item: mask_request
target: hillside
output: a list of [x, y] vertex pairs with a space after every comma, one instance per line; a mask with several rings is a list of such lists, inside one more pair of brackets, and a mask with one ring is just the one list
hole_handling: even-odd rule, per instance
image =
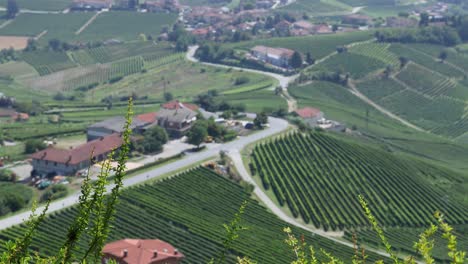
[[[234, 249], [228, 259], [228, 263], [234, 263], [236, 255], [245, 255], [262, 263], [286, 263], [291, 260], [292, 254], [284, 242], [285, 236], [281, 230], [288, 225], [277, 218], [260, 205], [240, 186], [204, 168], [197, 168], [158, 183], [150, 183], [124, 190], [117, 208], [117, 213], [109, 239], [110, 241], [128, 237], [151, 238], [157, 238], [169, 242], [180, 250], [186, 257], [185, 263], [207, 263], [221, 248], [221, 242], [224, 237], [224, 230], [222, 224], [229, 221], [245, 199], [249, 201], [242, 223], [249, 229], [240, 232], [240, 237], [234, 244]], [[56, 251], [63, 241], [66, 229], [76, 213], [76, 208], [72, 207], [49, 216], [39, 228], [32, 245], [34, 250], [38, 250], [43, 256]], [[314, 237], [306, 232], [293, 228], [295, 234], [303, 234], [306, 241], [316, 248], [323, 248], [341, 258], [350, 260], [353, 253], [352, 248], [342, 246], [325, 239]], [[0, 232], [0, 253], [6, 240], [16, 238], [25, 231], [25, 226], [19, 226]], [[370, 254], [369, 261], [376, 260], [375, 255]], [[324, 255], [318, 252], [320, 260], [324, 260]]]
[[254, 148], [251, 160], [255, 175], [259, 175], [265, 189], [272, 190], [279, 204], [288, 208], [294, 217], [301, 217], [304, 222], [326, 230], [358, 228], [369, 225], [360, 209], [359, 202], [355, 197], [362, 193], [370, 203], [370, 206], [379, 222], [385, 226], [414, 227], [422, 227], [431, 221], [432, 214], [437, 210], [442, 210], [451, 224], [468, 224], [467, 203], [463, 204], [463, 190], [458, 191], [451, 187], [465, 182], [463, 177], [445, 169], [407, 158], [404, 159], [387, 151], [322, 133], [311, 133], [310, 135], [292, 134], [262, 143]]

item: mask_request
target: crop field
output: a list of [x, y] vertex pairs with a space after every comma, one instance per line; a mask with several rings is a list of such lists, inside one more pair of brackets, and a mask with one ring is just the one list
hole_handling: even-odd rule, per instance
[[21, 61], [11, 61], [6, 63], [0, 64], [0, 75], [5, 76], [10, 76], [15, 79], [20, 78], [30, 78], [37, 77], [39, 76], [36, 70], [30, 65], [25, 62]]
[[[418, 241], [420, 234], [425, 230], [420, 228], [385, 228], [384, 231], [385, 236], [389, 241], [394, 251], [409, 254], [415, 254], [413, 245], [415, 241]], [[437, 232], [435, 236], [435, 243], [433, 255], [438, 263], [447, 262], [451, 260], [447, 255], [446, 247], [447, 241], [441, 237], [441, 233]], [[381, 242], [378, 238], [377, 234], [372, 230], [367, 229], [356, 231], [356, 236], [359, 243], [374, 246], [380, 246]], [[468, 239], [465, 234], [467, 233], [468, 229], [466, 225], [462, 226], [454, 226], [456, 237], [457, 235], [458, 248], [463, 249], [468, 248]], [[350, 241], [352, 241], [353, 232], [345, 232], [345, 237]]]
[[318, 15], [323, 15], [327, 13], [342, 12], [348, 10], [341, 7], [327, 3], [327, 1], [317, 0], [299, 0], [285, 7], [281, 8], [281, 10], [283, 10], [293, 12], [297, 12], [301, 14], [306, 13]]
[[405, 46], [424, 53], [428, 55], [433, 57], [438, 58], [441, 52], [445, 51], [448, 55], [446, 61], [460, 68], [464, 73], [468, 72], [468, 54], [467, 54], [461, 50], [458, 52], [454, 49], [443, 46], [427, 44], [406, 44]]
[[[70, 5], [72, 1], [70, 0], [17, 0], [16, 2], [21, 9], [37, 10], [54, 11], [61, 11], [65, 9]], [[0, 6], [5, 7], [6, 7], [7, 0], [0, 0]]]
[[281, 47], [296, 50], [304, 54], [310, 52], [313, 58], [318, 59], [322, 58], [335, 51], [337, 46], [349, 45], [349, 44], [368, 40], [372, 38], [372, 32], [355, 32], [351, 33], [343, 33], [327, 35], [322, 35], [302, 37], [274, 38], [244, 42], [242, 42], [230, 45], [225, 45], [228, 47], [244, 49], [249, 49], [256, 45], [264, 45], [274, 47]]
[[381, 100], [387, 96], [400, 92], [406, 89], [406, 88], [397, 82], [390, 78], [374, 78], [358, 84], [359, 91], [360, 91], [369, 98], [374, 101], [378, 101]]
[[349, 73], [352, 78], [356, 79], [364, 77], [369, 74], [378, 70], [386, 67], [386, 65], [380, 60], [370, 57], [354, 53], [344, 52], [332, 56], [326, 60], [316, 66], [312, 66], [311, 70], [314, 70], [314, 68], [324, 69], [328, 71], [338, 71], [342, 73]]
[[437, 72], [444, 75], [448, 77], [458, 78], [462, 78], [465, 74], [457, 68], [445, 63], [441, 63], [439, 59], [437, 54], [436, 58], [425, 53], [400, 44], [392, 44], [389, 50], [392, 52], [408, 59], [433, 71]]
[[104, 46], [96, 48], [81, 50], [75, 52], [71, 52], [70, 55], [75, 62], [81, 65], [87, 65], [97, 63], [105, 63], [135, 56], [154, 57], [158, 58], [164, 56], [174, 53], [174, 49], [165, 43], [158, 43], [157, 45], [150, 41], [146, 42], [136, 42], [116, 45]]
[[426, 170], [426, 163], [412, 163], [406, 159], [400, 159], [388, 152], [368, 146], [358, 144], [321, 133], [313, 133], [306, 135], [295, 133], [257, 145], [254, 149], [251, 162], [255, 172], [261, 179], [265, 189], [272, 189], [280, 205], [288, 208], [295, 218], [299, 217], [307, 223], [312, 223], [315, 227], [330, 230], [368, 226], [368, 220], [362, 212], [357, 196], [361, 194], [370, 202], [369, 206], [380, 223], [385, 226], [423, 227], [431, 221], [433, 213], [437, 210], [443, 210], [448, 222], [455, 224], [463, 224], [468, 222], [468, 209], [457, 201], [451, 200], [447, 202], [442, 199], [447, 193], [429, 182], [433, 179], [462, 182], [463, 178], [446, 177], [437, 170]]
[[407, 68], [396, 75], [396, 78], [413, 88], [417, 91], [422, 93], [431, 97], [436, 97], [450, 93], [452, 89], [456, 89], [457, 83], [441, 75], [435, 74], [428, 70], [417, 65], [411, 64], [407, 66]]
[[26, 48], [28, 39], [28, 37], [8, 36], [0, 36], [0, 50], [13, 48], [13, 49], [17, 50], [21, 50], [25, 48]]
[[393, 53], [389, 51], [390, 44], [382, 43], [364, 43], [362, 44], [356, 45], [350, 48], [349, 52], [358, 54], [374, 58], [379, 60], [388, 65], [399, 66], [399, 61], [398, 56]]
[[[57, 14], [30, 14], [28, 13], [19, 15], [13, 22], [0, 30], [0, 35], [19, 36], [25, 36], [34, 37], [47, 30], [47, 33], [40, 39], [41, 43], [54, 38], [64, 41], [69, 41], [75, 38], [74, 32], [82, 26], [93, 14], [91, 13], [79, 13]], [[35, 0], [30, 2], [37, 1]]]
[[17, 140], [24, 140], [32, 138], [55, 137], [59, 135], [78, 133], [84, 131], [89, 123], [64, 123], [52, 124], [47, 122], [47, 117], [36, 120], [32, 119], [25, 123], [14, 123], [3, 125], [2, 126], [5, 136]]
[[[228, 252], [226, 263], [236, 263], [235, 255], [247, 256], [261, 263], [286, 263], [292, 261], [293, 254], [284, 242], [285, 236], [282, 230], [289, 225], [270, 213], [262, 206], [250, 198], [250, 194], [244, 191], [242, 187], [204, 168], [198, 168], [183, 173], [172, 178], [155, 183], [149, 183], [122, 191], [120, 201], [117, 206], [117, 213], [109, 237], [109, 241], [132, 237], [164, 240], [178, 248], [186, 257], [184, 263], [206, 263], [220, 252], [225, 233], [223, 224], [229, 222], [237, 211], [243, 201], [249, 201], [242, 219], [242, 225], [249, 228], [240, 232], [239, 237], [233, 244], [233, 249]], [[37, 250], [43, 255], [47, 255], [57, 251], [64, 240], [68, 224], [72, 223], [78, 208], [72, 207], [50, 215], [39, 228], [32, 242], [32, 249]], [[319, 261], [325, 261], [324, 255], [317, 249], [322, 248], [336, 256], [343, 259], [350, 259], [353, 254], [352, 248], [346, 247], [295, 228], [291, 229], [298, 235], [304, 235], [305, 240], [316, 248]], [[18, 226], [0, 232], [0, 252], [4, 249], [3, 244], [6, 240], [18, 238], [27, 229], [23, 226]], [[371, 253], [368, 261], [376, 261], [376, 256]], [[85, 241], [79, 241], [79, 247], [83, 250]], [[85, 253], [80, 251], [77, 255]], [[199, 249], [203, 244], [203, 250]]]
[[23, 60], [33, 66], [36, 70], [41, 76], [49, 74], [71, 68], [76, 66], [69, 58], [66, 53], [62, 52], [44, 51], [38, 52], [26, 52], [21, 55]]
[[170, 26], [176, 22], [177, 15], [172, 13], [169, 14], [165, 13], [139, 13], [131, 12], [117, 11], [115, 12], [109, 12], [99, 15], [98, 18], [76, 37], [77, 39], [86, 41], [91, 40], [95, 41], [98, 40], [105, 40], [113, 38], [123, 40], [137, 40], [140, 34], [145, 34], [155, 36], [159, 35], [164, 25]]
[[286, 100], [279, 96], [274, 94], [273, 90], [266, 89], [258, 90], [233, 94], [228, 94], [221, 98], [235, 105], [242, 104], [246, 106], [247, 111], [252, 112], [259, 112], [265, 110], [269, 110], [288, 109]]

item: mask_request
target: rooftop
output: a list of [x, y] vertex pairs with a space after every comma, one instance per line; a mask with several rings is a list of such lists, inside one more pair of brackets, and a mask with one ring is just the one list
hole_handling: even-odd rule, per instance
[[42, 160], [60, 163], [64, 164], [75, 165], [85, 161], [89, 160], [94, 157], [107, 153], [113, 149], [119, 148], [123, 144], [123, 140], [120, 134], [114, 132], [114, 134], [98, 139], [88, 142], [73, 149], [61, 149], [50, 147], [41, 151], [35, 153], [31, 155], [31, 159]]
[[121, 240], [115, 241], [104, 246], [103, 251], [104, 254], [113, 256], [122, 260], [129, 264], [139, 264], [162, 263], [174, 263], [174, 261], [179, 261], [183, 259], [184, 255], [171, 245], [168, 243], [161, 240], [153, 240], [131, 239], [125, 239]]
[[295, 112], [297, 115], [303, 118], [312, 118], [316, 117], [321, 113], [320, 109], [309, 107], [303, 107], [305, 108], [297, 109]]
[[283, 48], [276, 48], [259, 45], [254, 47], [250, 50], [257, 52], [280, 57], [280, 56], [291, 57], [294, 53], [294, 51], [289, 49]]
[[165, 109], [174, 109], [187, 108], [194, 111], [198, 110], [198, 106], [194, 104], [184, 103], [181, 102], [177, 100], [173, 100], [162, 105], [162, 108]]
[[197, 116], [197, 113], [190, 109], [186, 108], [167, 109], [163, 108], [158, 113], [158, 120], [164, 120], [169, 122], [180, 123], [191, 120], [192, 119]]
[[[125, 117], [119, 116], [115, 117], [109, 118], [91, 125], [87, 128], [104, 128], [119, 133], [124, 131], [124, 126], [125, 128], [126, 121]], [[147, 122], [144, 121], [137, 118], [134, 118], [130, 126], [130, 129], [133, 129], [147, 125]]]

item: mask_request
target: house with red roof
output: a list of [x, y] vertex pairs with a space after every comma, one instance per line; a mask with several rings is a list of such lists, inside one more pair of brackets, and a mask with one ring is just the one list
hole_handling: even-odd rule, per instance
[[174, 100], [161, 105], [161, 109], [158, 113], [157, 118], [157, 124], [162, 127], [165, 128], [169, 135], [173, 137], [179, 137], [184, 135], [192, 126], [197, 119], [197, 114], [198, 106], [193, 104], [186, 103], [182, 103], [177, 100]]
[[33, 172], [39, 175], [74, 175], [77, 171], [88, 168], [95, 162], [99, 162], [105, 160], [110, 152], [121, 147], [124, 142], [120, 133], [114, 133], [114, 134], [90, 141], [75, 148], [69, 149], [62, 149], [51, 147], [37, 152], [31, 155], [33, 170]]
[[178, 264], [186, 257], [170, 244], [161, 240], [155, 239], [156, 240], [138, 239], [123, 239], [121, 240], [115, 241], [105, 245], [102, 251], [103, 255], [102, 260], [102, 264], [108, 263], [110, 260], [114, 260], [117, 264]]
[[303, 119], [305, 123], [311, 126], [316, 126], [319, 120], [320, 120], [324, 118], [324, 114], [320, 110], [320, 109], [309, 107], [306, 107], [295, 110], [294, 112], [296, 115]]

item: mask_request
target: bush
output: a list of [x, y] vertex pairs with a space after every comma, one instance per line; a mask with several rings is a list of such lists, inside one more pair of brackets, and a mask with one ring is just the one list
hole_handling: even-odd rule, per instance
[[110, 83], [108, 84], [112, 84], [117, 82], [123, 79], [123, 76], [118, 76], [110, 78], [108, 82]]
[[249, 78], [245, 76], [240, 76], [242, 77], [237, 77], [235, 80], [234, 84], [236, 85], [240, 85], [248, 83], [250, 80]]
[[13, 172], [7, 169], [4, 169], [0, 170], [0, 181], [14, 181], [15, 177], [16, 178]]
[[37, 139], [30, 139], [25, 142], [25, 153], [27, 154], [31, 154], [44, 149], [48, 146], [42, 141]]
[[40, 202], [44, 202], [50, 199], [50, 200], [54, 200], [67, 196], [68, 192], [68, 190], [66, 186], [61, 184], [57, 184], [52, 186], [45, 191], [40, 198]]

